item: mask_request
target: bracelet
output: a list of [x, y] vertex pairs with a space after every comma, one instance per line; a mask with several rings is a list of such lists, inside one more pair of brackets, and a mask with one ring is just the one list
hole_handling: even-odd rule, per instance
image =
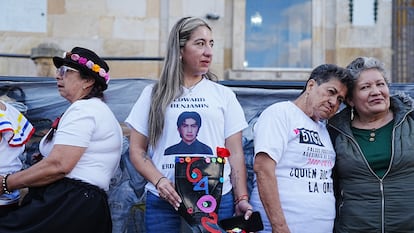
[[248, 201], [249, 199], [248, 195], [246, 194], [244, 195], [242, 195], [237, 198], [234, 202], [235, 205], [239, 204], [240, 201], [244, 200]]
[[158, 189], [158, 186], [160, 182], [162, 179], [167, 179], [165, 178], [167, 177], [163, 176], [159, 178], [155, 185], [156, 189]]
[[2, 185], [3, 193], [8, 194], [12, 194], [11, 190], [10, 192], [7, 186], [7, 179], [10, 174], [5, 174], [7, 175], [3, 176], [2, 181]]

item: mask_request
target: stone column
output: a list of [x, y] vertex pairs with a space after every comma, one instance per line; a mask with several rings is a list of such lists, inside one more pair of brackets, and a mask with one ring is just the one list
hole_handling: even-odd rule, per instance
[[53, 63], [52, 57], [57, 56], [63, 56], [64, 51], [56, 44], [54, 43], [42, 43], [38, 45], [38, 46], [31, 49], [31, 53], [30, 57], [33, 61], [35, 63], [36, 69], [36, 75], [40, 77], [55, 77], [56, 69]]

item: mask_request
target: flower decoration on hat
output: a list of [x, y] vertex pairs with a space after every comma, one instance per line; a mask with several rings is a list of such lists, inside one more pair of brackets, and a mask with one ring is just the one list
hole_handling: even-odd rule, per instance
[[109, 72], [102, 68], [97, 64], [95, 64], [92, 60], [88, 60], [87, 58], [82, 57], [78, 54], [69, 52], [66, 52], [65, 57], [70, 59], [76, 62], [81, 65], [85, 66], [89, 69], [96, 73], [101, 77], [105, 79], [105, 82], [107, 85], [110, 79]]

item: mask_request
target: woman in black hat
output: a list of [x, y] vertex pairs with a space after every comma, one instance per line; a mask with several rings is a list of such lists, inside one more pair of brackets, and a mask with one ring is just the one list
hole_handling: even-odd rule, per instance
[[122, 134], [119, 124], [113, 113], [102, 100], [103, 92], [107, 87], [109, 79], [109, 67], [101, 58], [92, 51], [84, 48], [75, 47], [62, 58], [56, 57], [52, 58], [57, 69], [57, 85], [59, 93], [72, 104], [62, 116], [59, 123], [55, 125], [41, 142], [40, 151], [45, 158], [28, 169], [12, 174], [0, 176], [2, 183], [0, 194], [11, 192], [29, 186], [29, 193], [25, 198], [20, 208], [4, 216], [0, 216], [0, 232], [111, 232], [112, 225], [105, 191], [109, 188], [110, 179], [115, 171], [121, 156]]

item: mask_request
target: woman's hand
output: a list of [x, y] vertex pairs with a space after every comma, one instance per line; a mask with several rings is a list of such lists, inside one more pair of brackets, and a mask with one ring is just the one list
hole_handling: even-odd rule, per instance
[[236, 205], [235, 206], [235, 211], [236, 215], [240, 215], [244, 214], [245, 221], [246, 220], [248, 220], [252, 214], [253, 212], [253, 208], [251, 204], [245, 199], [241, 199], [243, 200], [238, 201]]
[[155, 185], [159, 193], [160, 198], [161, 198], [167, 201], [177, 210], [182, 202], [181, 198], [176, 191], [174, 185], [168, 178], [164, 177], [160, 177], [158, 181]]

